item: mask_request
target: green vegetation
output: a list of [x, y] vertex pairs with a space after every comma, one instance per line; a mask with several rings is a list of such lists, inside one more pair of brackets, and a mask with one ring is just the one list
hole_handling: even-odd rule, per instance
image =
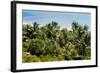
[[88, 29], [88, 26], [85, 25], [85, 26], [80, 25], [79, 23], [75, 22], [72, 23], [72, 30], [67, 30], [67, 28], [62, 28], [61, 30], [61, 28], [58, 24], [58, 23], [53, 21], [53, 22], [50, 23], [45, 25], [46, 26], [38, 26], [41, 25], [35, 22], [33, 25], [26, 24], [28, 25], [23, 25], [23, 35], [22, 33], [23, 37], [23, 53], [22, 58], [24, 63], [27, 62], [39, 62], [54, 61], [71, 60], [87, 60], [91, 59], [91, 33]]

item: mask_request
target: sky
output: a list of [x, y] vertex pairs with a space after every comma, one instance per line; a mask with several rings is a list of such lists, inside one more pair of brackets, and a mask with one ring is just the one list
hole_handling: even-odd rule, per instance
[[69, 12], [62, 12], [48, 11], [43, 11], [29, 10], [23, 10], [22, 13], [23, 24], [31, 24], [35, 22], [37, 22], [37, 23], [42, 25], [40, 26], [42, 26], [49, 23], [53, 21], [57, 22], [59, 25], [60, 26], [62, 27], [60, 28], [66, 28], [71, 29], [71, 25], [73, 21], [75, 21], [82, 25], [88, 25], [90, 29], [91, 19], [91, 14], [87, 13], [83, 13]]

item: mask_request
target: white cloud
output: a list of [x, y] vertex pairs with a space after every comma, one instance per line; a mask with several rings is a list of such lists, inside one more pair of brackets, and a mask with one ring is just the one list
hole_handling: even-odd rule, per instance
[[61, 29], [66, 28], [68, 29], [66, 30], [72, 30], [72, 26], [68, 24], [62, 24], [60, 25]]

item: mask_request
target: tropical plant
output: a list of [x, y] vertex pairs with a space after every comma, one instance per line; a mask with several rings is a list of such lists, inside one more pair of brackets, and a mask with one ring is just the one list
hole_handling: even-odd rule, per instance
[[54, 61], [71, 60], [86, 60], [91, 59], [91, 31], [90, 31], [88, 26], [86, 25], [83, 26], [81, 25], [77, 22], [73, 21], [72, 24], [72, 28], [71, 30], [67, 30], [67, 28], [61, 28], [57, 22], [52, 21], [52, 22], [47, 24], [43, 26], [41, 26], [36, 22], [33, 23], [33, 25], [29, 24], [23, 25], [23, 30], [22, 28], [23, 32], [22, 34], [23, 36], [22, 40], [23, 42], [22, 44], [23, 48], [23, 62], [37, 62]]

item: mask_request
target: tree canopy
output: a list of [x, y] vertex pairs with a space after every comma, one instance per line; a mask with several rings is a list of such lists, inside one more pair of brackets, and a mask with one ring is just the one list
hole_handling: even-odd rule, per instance
[[23, 62], [39, 62], [50, 61], [54, 61], [71, 60], [86, 60], [91, 59], [91, 32], [89, 31], [89, 27], [85, 25], [83, 26], [81, 25], [77, 22], [72, 22], [72, 30], [68, 30], [67, 28], [62, 28], [61, 30], [61, 28], [57, 22], [52, 21], [52, 22], [47, 24], [43, 26], [39, 26], [42, 24], [39, 24], [36, 22], [33, 23], [33, 25], [28, 24], [26, 25], [23, 24], [22, 34], [23, 38], [22, 37], [23, 42], [22, 40], [23, 55], [22, 54], [23, 58]]

